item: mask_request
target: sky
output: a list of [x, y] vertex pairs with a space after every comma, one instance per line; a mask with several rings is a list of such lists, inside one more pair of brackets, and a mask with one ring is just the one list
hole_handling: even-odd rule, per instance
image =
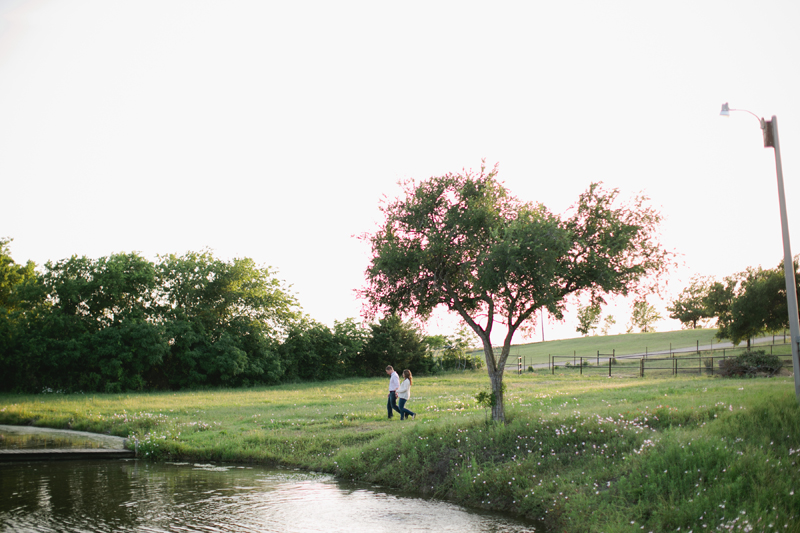
[[[793, 252], [800, 253], [800, 102], [800, 3], [793, 1], [685, 1], [443, 2], [167, 0], [108, 1], [0, 0], [0, 237], [12, 237], [11, 254], [17, 263], [137, 251], [146, 257], [211, 248], [219, 258], [251, 257], [291, 285], [307, 315], [329, 325], [362, 312], [355, 290], [363, 286], [370, 249], [358, 236], [376, 230], [382, 201], [399, 195], [398, 182], [499, 164], [499, 177], [518, 199], [542, 203], [555, 213], [565, 213], [591, 182], [600, 181], [629, 197], [643, 192], [663, 214], [662, 244], [679, 255], [662, 297], [649, 299], [666, 318], [666, 306], [694, 275], [726, 276], [752, 266], [777, 267], [783, 256], [773, 149], [764, 149], [758, 120], [744, 112], [719, 117], [721, 103], [768, 118], [777, 115]], [[528, 340], [576, 337], [574, 311], [560, 324], [546, 317]], [[618, 321], [612, 332], [625, 332], [631, 301], [617, 298], [604, 310]], [[442, 315], [429, 322], [429, 333], [452, 333], [458, 322]], [[659, 330], [679, 329], [679, 323], [665, 318], [656, 325]]]

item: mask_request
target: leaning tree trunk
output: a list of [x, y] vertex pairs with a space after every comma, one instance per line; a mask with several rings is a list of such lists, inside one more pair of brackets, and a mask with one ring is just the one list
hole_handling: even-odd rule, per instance
[[504, 346], [501, 352], [500, 358], [496, 359], [491, 343], [484, 339], [484, 345], [485, 357], [493, 395], [492, 414], [493, 421], [505, 423], [503, 388], [503, 378], [505, 361], [511, 348]]
[[492, 390], [494, 401], [492, 408], [492, 419], [496, 422], [505, 422], [504, 408], [503, 387], [502, 379], [503, 377], [503, 368], [500, 368], [499, 371], [490, 377]]

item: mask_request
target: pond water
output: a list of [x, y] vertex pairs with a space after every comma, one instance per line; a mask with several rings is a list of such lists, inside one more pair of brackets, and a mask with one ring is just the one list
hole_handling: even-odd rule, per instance
[[21, 463], [0, 463], [0, 531], [77, 532], [145, 531], [154, 532], [317, 532], [377, 533], [384, 532], [479, 532], [512, 533], [537, 531], [535, 525], [497, 514], [475, 512], [450, 503], [390, 493], [374, 486], [343, 483], [326, 474], [219, 464], [151, 463], [136, 460], [108, 461], [64, 461]]

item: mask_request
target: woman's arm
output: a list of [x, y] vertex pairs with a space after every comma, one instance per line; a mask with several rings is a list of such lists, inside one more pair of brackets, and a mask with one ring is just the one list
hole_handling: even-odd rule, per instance
[[397, 390], [397, 394], [404, 393], [409, 390], [410, 383], [409, 383], [408, 379], [405, 379], [400, 385]]

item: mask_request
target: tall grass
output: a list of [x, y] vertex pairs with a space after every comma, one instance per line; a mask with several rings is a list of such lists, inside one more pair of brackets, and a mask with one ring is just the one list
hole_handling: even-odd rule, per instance
[[752, 379], [725, 379], [703, 376], [672, 376], [661, 379], [539, 374], [507, 375], [507, 425], [490, 424], [473, 397], [489, 385], [483, 372], [415, 378], [410, 407], [419, 414], [414, 421], [385, 420], [385, 379], [352, 379], [321, 384], [300, 384], [266, 388], [149, 394], [0, 396], [0, 423], [43, 425], [112, 433], [138, 440], [140, 455], [147, 457], [249, 462], [290, 465], [332, 472], [340, 476], [453, 500], [474, 507], [497, 509], [544, 521], [553, 531], [800, 531], [800, 409], [794, 397], [792, 378]]

